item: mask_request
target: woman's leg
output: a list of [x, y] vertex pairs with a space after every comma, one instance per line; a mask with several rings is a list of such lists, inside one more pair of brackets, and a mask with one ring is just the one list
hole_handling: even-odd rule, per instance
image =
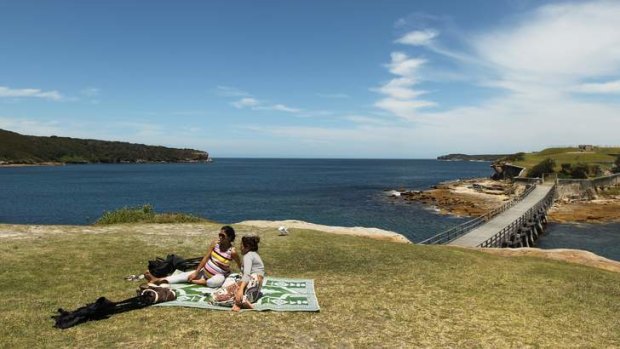
[[188, 272], [184, 272], [162, 278], [161, 277], [162, 282], [167, 282], [171, 284], [182, 283], [187, 283], [188, 281], [188, 277], [193, 273], [195, 273], [195, 271], [186, 271]]
[[225, 280], [226, 279], [224, 275], [220, 274], [219, 274], [212, 276], [213, 277], [207, 279], [206, 284], [208, 287], [215, 288], [219, 287], [223, 285]]

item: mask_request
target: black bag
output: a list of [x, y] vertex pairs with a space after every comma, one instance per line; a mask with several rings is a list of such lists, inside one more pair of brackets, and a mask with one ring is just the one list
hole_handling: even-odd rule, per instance
[[100, 320], [109, 318], [111, 315], [145, 307], [151, 304], [146, 301], [144, 296], [133, 297], [119, 302], [113, 302], [104, 297], [99, 297], [94, 303], [90, 303], [73, 311], [67, 311], [62, 308], [58, 309], [59, 314], [51, 317], [56, 321], [54, 327], [64, 329], [72, 327], [81, 323], [93, 320]]
[[169, 275], [178, 269], [184, 271], [191, 269], [196, 268], [200, 262], [202, 258], [200, 257], [193, 258], [186, 260], [181, 257], [174, 254], [169, 254], [165, 259], [158, 257], [154, 260], [148, 261], [148, 269], [151, 274], [156, 277], [164, 277]]

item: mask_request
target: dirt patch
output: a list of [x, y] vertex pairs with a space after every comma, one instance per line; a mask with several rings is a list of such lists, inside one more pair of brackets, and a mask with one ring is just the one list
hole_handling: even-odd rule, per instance
[[507, 182], [499, 181], [495, 181], [488, 179], [471, 179], [465, 180], [446, 182], [441, 183], [428, 190], [422, 191], [408, 191], [403, 189], [387, 193], [397, 199], [414, 202], [418, 202], [435, 207], [443, 214], [449, 214], [459, 216], [470, 216], [474, 217], [482, 215], [498, 207], [523, 192], [524, 187]]
[[500, 248], [481, 248], [480, 251], [487, 253], [505, 256], [527, 256], [538, 257], [585, 265], [610, 271], [620, 273], [620, 262], [608, 259], [587, 251], [570, 249], [558, 249], [544, 250], [536, 248], [520, 248], [516, 249]]

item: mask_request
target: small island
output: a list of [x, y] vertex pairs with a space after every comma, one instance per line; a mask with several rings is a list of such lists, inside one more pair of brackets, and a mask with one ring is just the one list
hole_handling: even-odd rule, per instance
[[193, 149], [180, 149], [123, 142], [73, 138], [56, 136], [46, 137], [24, 135], [6, 130], [0, 129], [0, 166], [56, 165], [73, 164], [108, 163], [183, 163], [206, 162], [211, 160], [207, 152]]

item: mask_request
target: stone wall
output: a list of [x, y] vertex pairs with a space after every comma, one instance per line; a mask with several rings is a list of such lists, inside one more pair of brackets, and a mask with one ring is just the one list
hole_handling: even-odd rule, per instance
[[620, 185], [620, 174], [615, 174], [609, 176], [599, 177], [591, 179], [558, 179], [557, 183], [558, 183], [556, 199], [581, 198], [584, 199], [595, 199], [598, 191], [615, 186]]

